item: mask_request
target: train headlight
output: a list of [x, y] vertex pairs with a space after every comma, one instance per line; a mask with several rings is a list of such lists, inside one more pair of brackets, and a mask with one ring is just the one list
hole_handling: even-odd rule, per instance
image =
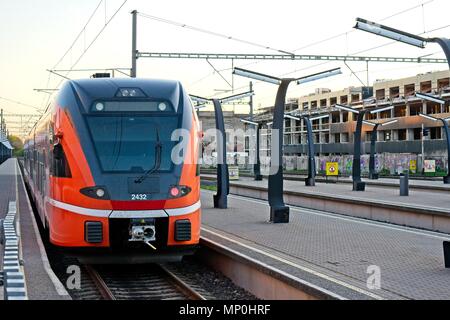
[[99, 102], [99, 104], [98, 102], [95, 106], [96, 111], [104, 111], [105, 107], [105, 106], [104, 104]]
[[127, 97], [130, 96], [130, 91], [128, 89], [124, 89], [123, 91], [122, 89], [122, 95], [123, 97]]
[[104, 192], [106, 191], [100, 188], [96, 190], [96, 193], [97, 197], [102, 198], [104, 197], [106, 193]]
[[161, 111], [165, 111], [167, 110], [167, 106], [166, 103], [162, 103], [164, 102], [161, 103], [158, 105], [158, 109]]
[[110, 198], [109, 194], [106, 188], [101, 186], [96, 186], [98, 187], [90, 187], [81, 189], [80, 192], [81, 193], [86, 196], [92, 198], [100, 200], [109, 200]]

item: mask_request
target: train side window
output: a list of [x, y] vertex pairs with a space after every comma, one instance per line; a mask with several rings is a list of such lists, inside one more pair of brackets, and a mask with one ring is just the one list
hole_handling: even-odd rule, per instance
[[66, 178], [71, 178], [71, 173], [67, 160], [65, 153], [61, 144], [57, 143], [59, 144], [54, 145], [51, 162], [51, 175], [55, 177]]

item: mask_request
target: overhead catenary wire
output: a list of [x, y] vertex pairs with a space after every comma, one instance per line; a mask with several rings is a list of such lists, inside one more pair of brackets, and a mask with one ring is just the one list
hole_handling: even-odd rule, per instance
[[[128, 1], [129, 0], [124, 0], [117, 10], [114, 13], [111, 17], [100, 30], [97, 34], [89, 44], [83, 51], [81, 54], [72, 65], [69, 70], [65, 75], [66, 76], [70, 73], [81, 60], [101, 35], [108, 26], [112, 20], [113, 20], [123, 7]], [[59, 84], [58, 83], [57, 88], [61, 85], [64, 80], [61, 80]]]
[[[327, 62], [322, 62], [318, 64], [314, 64], [314, 65], [299, 69], [294, 70], [287, 73], [282, 74], [280, 77], [285, 77], [298, 72], [303, 71], [328, 64], [332, 61], [325, 61]], [[366, 52], [397, 43], [396, 41], [389, 41], [389, 42], [373, 47], [356, 52], [350, 54], [350, 55], [354, 55], [359, 54]], [[450, 27], [450, 24], [447, 25], [435, 28], [424, 33], [420, 33], [420, 35], [437, 31]], [[246, 86], [242, 86], [242, 87], [235, 88], [235, 90], [239, 90], [245, 88], [246, 88]], [[253, 84], [257, 84], [261, 82], [260, 81], [257, 81]]]
[[[356, 30], [352, 29], [351, 30], [344, 32], [338, 34], [309, 44], [293, 50], [291, 50], [293, 53], [327, 42], [343, 36], [348, 36], [348, 34]], [[379, 21], [384, 21], [403, 14], [409, 12], [418, 8], [423, 8], [424, 6], [436, 1], [437, 0], [429, 0], [413, 6], [394, 13], [386, 17], [379, 19]], [[365, 52], [369, 51], [389, 45], [392, 42], [379, 46], [354, 53], [349, 55], [354, 55]], [[318, 64], [305, 68], [307, 69], [299, 69], [284, 75], [288, 75], [300, 71], [306, 70], [312, 68], [316, 66], [320, 66], [330, 62], [326, 62]], [[205, 80], [215, 73], [211, 73], [192, 83], [191, 86]], [[248, 63], [238, 66], [241, 67], [262, 63], [259, 61]], [[220, 70], [221, 72], [230, 70], [230, 68]], [[437, 31], [437, 29], [428, 31], [428, 32]], [[238, 90], [243, 88], [237, 88]]]
[[[325, 38], [325, 39], [317, 41], [293, 50], [291, 51], [296, 52], [321, 44], [347, 35], [355, 31], [354, 29], [351, 29], [345, 32], [342, 32], [333, 36]], [[381, 21], [385, 21], [392, 18], [403, 14], [416, 9], [419, 8], [423, 8], [424, 6], [429, 4], [435, 1], [436, 0], [429, 0], [424, 2], [406, 9], [400, 11], [388, 16], [378, 20]]]
[[273, 47], [257, 43], [252, 41], [246, 40], [217, 32], [200, 28], [171, 20], [151, 15], [145, 13], [139, 12], [138, 15], [142, 17], [156, 21], [175, 26], [179, 27], [214, 36], [238, 42], [252, 46], [261, 48], [289, 55], [292, 55], [293, 53], [285, 50], [274, 48]]
[[[105, 24], [104, 25], [89, 44], [88, 46], [84, 48], [83, 52], [81, 54], [71, 66], [70, 68], [65, 75], [66, 78], [69, 73], [70, 73], [81, 60], [89, 50], [102, 34], [104, 31], [114, 19], [128, 1], [129, 0], [124, 0], [120, 6], [118, 8], [108, 20], [105, 20]], [[88, 20], [88, 24], [97, 11], [101, 4], [102, 0], [98, 5], [91, 16]], [[47, 100], [47, 106], [44, 112], [45, 114], [48, 110], [50, 98], [50, 97], [50, 95]], [[65, 79], [63, 78], [58, 84], [55, 88], [59, 88]], [[35, 127], [36, 123], [40, 122], [39, 121], [42, 117], [34, 124], [33, 128]], [[87, 26], [85, 26], [80, 34], [81, 35], [86, 27]], [[68, 52], [71, 51], [69, 48]], [[49, 82], [46, 86], [48, 87]], [[106, 18], [106, 13], [105, 16]]]
[[[85, 42], [86, 38], [85, 40], [86, 29], [99, 9], [101, 5], [104, 0], [100, 0], [99, 2], [89, 17], [86, 22], [68, 48], [55, 64], [52, 68], [52, 70], [57, 68], [61, 62], [62, 62], [71, 51], [82, 35], [84, 35], [83, 41]], [[50, 100], [50, 96], [46, 96], [48, 97], [44, 97], [41, 104], [42, 104], [41, 108], [44, 109], [44, 107], [48, 104]], [[47, 79], [47, 83], [45, 87], [48, 87], [50, 83], [51, 78], [51, 74], [50, 72]]]
[[56, 69], [58, 65], [62, 62], [67, 55], [73, 48], [77, 42], [86, 30], [87, 27], [90, 23], [100, 7], [103, 1], [107, 1], [105, 0], [100, 0], [96, 7], [88, 19], [86, 23], [82, 28], [81, 30], [75, 38], [74, 40], [69, 47], [61, 57], [58, 61], [53, 67], [52, 69]]
[[38, 107], [27, 104], [22, 102], [7, 98], [0, 96], [0, 99], [14, 104], [23, 106], [25, 107], [32, 108], [40, 112], [42, 112], [42, 109], [38, 108]]

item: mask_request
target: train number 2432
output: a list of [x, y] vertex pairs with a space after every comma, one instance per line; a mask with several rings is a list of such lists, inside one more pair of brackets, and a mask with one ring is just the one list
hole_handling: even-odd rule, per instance
[[135, 201], [140, 201], [147, 200], [147, 195], [145, 194], [132, 194], [131, 197], [132, 200]]

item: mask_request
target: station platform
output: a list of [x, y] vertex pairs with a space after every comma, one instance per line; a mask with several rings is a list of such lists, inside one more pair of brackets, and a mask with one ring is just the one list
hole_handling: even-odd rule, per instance
[[[21, 261], [21, 268], [24, 274], [26, 295], [29, 300], [67, 300], [71, 298], [51, 269], [46, 254], [31, 207], [20, 170], [17, 159], [9, 159], [0, 166], [0, 219], [3, 219], [8, 211], [8, 207], [9, 203], [14, 203], [16, 208], [16, 227], [19, 240], [19, 258]], [[4, 247], [0, 244], [0, 256], [3, 257]], [[3, 288], [0, 288], [1, 293], [0, 298], [4, 299]], [[3, 261], [0, 261], [0, 270], [4, 269]]]
[[[352, 191], [352, 184], [323, 183], [317, 182], [315, 187], [306, 187], [304, 181], [284, 180], [285, 203], [291, 205], [320, 210], [374, 220], [446, 233], [450, 233], [450, 194], [428, 190], [409, 189], [409, 196], [400, 196], [400, 189], [396, 188], [366, 185], [366, 190], [362, 192]], [[261, 199], [267, 199], [268, 180], [259, 181], [246, 177], [241, 177], [239, 181], [230, 181], [230, 190], [231, 194], [246, 196]], [[411, 181], [411, 183], [433, 186], [437, 181]], [[203, 181], [215, 181], [216, 177], [212, 175], [202, 175]]]
[[[213, 192], [204, 190], [202, 194], [202, 237], [218, 242], [252, 258], [258, 260], [334, 294], [340, 299], [376, 300], [393, 299], [450, 299], [450, 269], [444, 269], [443, 241], [450, 241], [450, 235], [378, 222], [321, 211], [295, 207], [291, 207], [290, 224], [269, 224], [269, 208], [267, 201], [232, 195], [228, 199], [228, 209], [213, 209]], [[381, 289], [376, 289], [368, 285], [373, 268], [379, 268]]]

